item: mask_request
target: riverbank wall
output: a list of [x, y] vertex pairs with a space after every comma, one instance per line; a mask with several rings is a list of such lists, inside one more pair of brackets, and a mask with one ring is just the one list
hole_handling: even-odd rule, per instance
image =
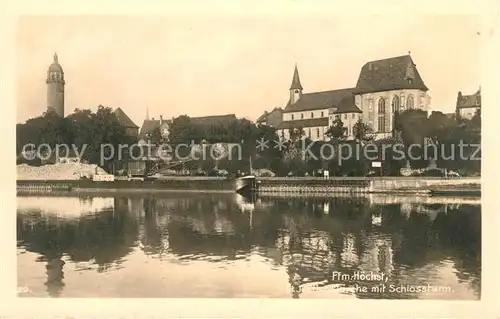
[[[333, 195], [338, 194], [348, 195], [378, 193], [401, 194], [410, 194], [415, 195], [428, 193], [433, 188], [446, 188], [463, 187], [480, 188], [480, 178], [456, 178], [450, 179], [435, 177], [388, 177], [376, 178], [354, 177], [337, 177], [328, 179], [309, 177], [285, 178], [258, 178], [258, 194], [263, 195], [298, 194], [306, 195], [325, 194]], [[169, 192], [175, 191], [182, 192], [234, 192], [236, 187], [235, 180], [219, 177], [174, 177], [155, 181], [134, 181], [118, 180], [113, 182], [85, 180], [17, 180], [17, 194], [41, 194], [53, 192], [62, 192], [67, 191], [71, 192], [92, 193], [98, 192], [102, 193]]]
[[139, 193], [162, 192], [166, 191], [170, 192], [174, 191], [181, 192], [234, 192], [235, 188], [235, 181], [226, 178], [212, 177], [189, 177], [183, 178], [179, 177], [169, 178], [169, 179], [153, 181], [136, 181], [118, 180], [111, 182], [103, 181], [81, 180], [17, 180], [17, 194], [36, 194], [68, 192], [83, 193]]
[[260, 178], [258, 190], [259, 194], [267, 195], [278, 194], [350, 194], [381, 193], [422, 194], [429, 193], [432, 188], [441, 188], [472, 187], [479, 188], [481, 183], [480, 178], [454, 178], [452, 179], [436, 177], [386, 177], [376, 178], [354, 177], [319, 178], [307, 177], [297, 177], [293, 178]]

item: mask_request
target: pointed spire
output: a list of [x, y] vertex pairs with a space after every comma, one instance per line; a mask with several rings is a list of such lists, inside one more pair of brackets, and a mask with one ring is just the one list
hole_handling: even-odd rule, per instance
[[293, 78], [292, 83], [290, 89], [291, 90], [300, 89], [298, 90], [303, 90], [303, 88], [300, 82], [299, 74], [298, 71], [297, 64], [295, 64], [295, 66]]
[[54, 63], [58, 63], [58, 58], [57, 53], [54, 53], [53, 59], [54, 57]]
[[146, 115], [146, 120], [149, 120], [149, 109], [147, 106]]

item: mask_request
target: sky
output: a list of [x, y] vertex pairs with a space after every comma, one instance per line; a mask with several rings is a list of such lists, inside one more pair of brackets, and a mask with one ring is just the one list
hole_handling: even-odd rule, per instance
[[263, 111], [287, 104], [295, 62], [297, 62], [304, 93], [354, 87], [362, 67], [366, 62], [410, 53], [431, 95], [431, 109], [453, 113], [458, 91], [468, 94], [476, 92], [480, 85], [481, 35], [480, 16], [405, 14], [396, 13], [367, 16], [340, 16], [327, 18], [313, 15], [296, 16], [203, 16], [171, 15], [153, 17], [97, 15], [24, 16], [19, 18], [17, 42], [17, 122], [21, 123], [46, 111], [46, 72], [56, 51], [65, 73], [65, 115], [71, 114], [75, 108], [96, 110], [98, 105], [122, 108], [137, 125], [141, 126], [148, 109], [150, 118], [170, 118], [184, 114], [191, 116], [233, 114], [255, 120]]

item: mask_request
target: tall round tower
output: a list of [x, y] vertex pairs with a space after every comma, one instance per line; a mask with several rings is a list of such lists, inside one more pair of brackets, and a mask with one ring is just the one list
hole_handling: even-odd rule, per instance
[[64, 117], [64, 85], [65, 87], [64, 73], [62, 68], [58, 61], [58, 57], [55, 52], [53, 62], [50, 66], [47, 72], [46, 85], [47, 83], [47, 111], [52, 109], [60, 116]]

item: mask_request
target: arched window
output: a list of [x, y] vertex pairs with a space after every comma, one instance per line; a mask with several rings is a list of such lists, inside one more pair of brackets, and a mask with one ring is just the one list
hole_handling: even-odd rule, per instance
[[311, 118], [314, 118], [314, 114], [315, 113], [311, 112]]
[[396, 95], [395, 95], [392, 100], [392, 112], [395, 113], [400, 111], [400, 100], [398, 96]]
[[298, 94], [299, 92], [299, 90], [295, 90], [295, 93]]
[[319, 138], [320, 136], [320, 129], [318, 128], [316, 128], [316, 137]]
[[381, 132], [385, 132], [385, 99], [381, 98], [380, 99], [378, 103], [378, 131]]
[[413, 109], [414, 107], [414, 99], [413, 95], [409, 95], [407, 99], [407, 103], [406, 108], [409, 109]]

